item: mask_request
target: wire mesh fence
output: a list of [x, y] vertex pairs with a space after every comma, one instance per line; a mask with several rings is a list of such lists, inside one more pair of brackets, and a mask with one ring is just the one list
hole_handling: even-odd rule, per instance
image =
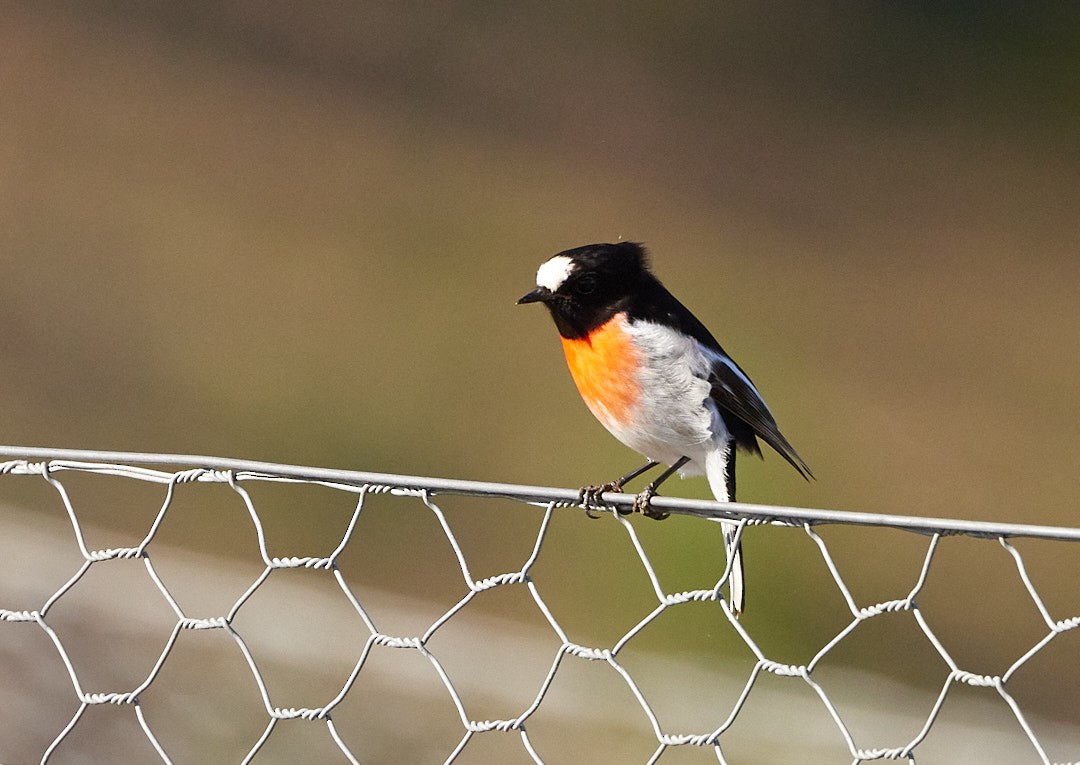
[[[0, 698], [0, 761], [82, 762], [102, 708], [124, 710], [143, 744], [145, 761], [182, 762], [192, 740], [213, 741], [217, 730], [244, 726], [237, 758], [213, 761], [297, 761], [284, 746], [293, 725], [316, 731], [329, 749], [308, 761], [512, 762], [603, 761], [673, 762], [688, 751], [721, 763], [768, 762], [964, 761], [1056, 763], [1080, 760], [1076, 717], [1058, 688], [1076, 683], [1079, 654], [1069, 635], [1080, 623], [1078, 603], [1042, 596], [1020, 540], [1037, 541], [1076, 557], [1080, 530], [657, 498], [656, 506], [687, 518], [696, 533], [717, 518], [737, 520], [740, 534], [800, 534], [802, 556], [816, 556], [830, 589], [804, 596], [838, 601], [842, 616], [797, 663], [771, 636], [769, 620], [736, 619], [725, 600], [726, 568], [716, 568], [693, 588], [678, 588], [642, 538], [640, 519], [618, 514], [633, 498], [609, 495], [610, 509], [583, 530], [613, 530], [646, 596], [635, 599], [627, 622], [602, 643], [583, 640], [555, 588], [536, 574], [551, 555], [553, 527], [563, 515], [583, 516], [575, 490], [367, 473], [191, 456], [0, 447], [0, 489], [15, 480], [40, 482], [65, 521], [67, 542], [41, 545], [16, 531], [27, 516], [1, 506], [0, 654], [10, 677], [48, 663], [64, 675], [47, 694], [32, 683]], [[1026, 606], [1001, 605], [1002, 624], [1032, 616], [1014, 655], [996, 672], [980, 672], [957, 642], [942, 638], [933, 618], [920, 603], [945, 547], [957, 538], [978, 541], [980, 555], [1002, 554]], [[448, 607], [419, 606], [402, 619], [395, 614], [426, 592], [381, 592], [341, 563], [367, 535], [376, 546], [391, 544], [363, 522], [373, 501], [393, 501], [398, 523], [403, 508], [418, 509], [431, 522], [449, 565], [438, 586], [456, 594]], [[181, 488], [206, 491], [225, 486], [255, 540], [246, 582], [208, 614], [190, 593], [222, 584], [211, 562], [165, 543], [162, 528], [189, 509], [176, 500]], [[272, 555], [256, 486], [318, 486], [338, 497], [340, 534], [321, 555]], [[156, 496], [132, 545], [98, 548], [89, 544], [83, 509], [68, 487], [76, 476], [111, 476], [156, 487]], [[839, 526], [864, 532], [900, 529], [919, 552], [890, 578], [891, 598], [863, 603], [851, 581], [864, 573], [841, 565], [823, 529]], [[468, 515], [479, 504], [508, 500], [529, 514], [529, 538], [509, 568], [478, 571]], [[657, 654], [652, 632], [690, 609], [707, 609], [711, 651], [740, 656], [742, 660], [704, 666], [700, 656]], [[100, 670], [131, 659], [86, 647], [110, 639], [104, 629], [132, 624], [153, 607], [164, 613], [142, 632], [163, 641], [153, 660], [127, 681]], [[296, 705], [275, 670], [305, 651], [336, 665], [316, 704]], [[213, 659], [184, 658], [187, 634], [214, 633], [227, 639], [217, 649], [242, 664], [235, 696], [258, 697], [242, 717]], [[78, 601], [89, 580], [123, 560], [142, 567], [155, 606], [136, 605], [133, 585], [114, 583], [96, 605]], [[843, 670], [840, 657], [857, 634], [886, 635], [896, 631], [900, 649], [873, 637], [893, 678]], [[474, 601], [512, 590], [524, 593], [535, 624], [527, 633], [505, 620], [475, 614]], [[276, 588], [275, 572], [308, 570], [324, 587], [285, 594]], [[307, 643], [273, 649], [275, 635], [293, 623], [311, 621]], [[51, 648], [35, 653], [3, 640], [19, 629], [46, 636]], [[937, 670], [906, 669], [896, 652], [912, 641], [924, 645], [923, 662]], [[339, 629], [316, 625], [303, 609], [315, 603], [347, 620]], [[907, 673], [935, 677], [931, 693], [918, 695], [902, 685]], [[579, 677], [585, 665], [602, 668], [601, 691]], [[540, 668], [513, 677], [527, 655], [540, 656]], [[289, 603], [258, 618], [263, 600]], [[497, 755], [487, 748], [493, 739], [514, 744]], [[41, 734], [41, 719], [60, 716], [53, 730]], [[131, 751], [114, 753], [118, 761], [141, 761]], [[661, 641], [684, 641], [677, 625]], [[605, 734], [595, 715], [610, 708]], [[469, 502], [449, 513], [445, 503], [462, 498]], [[885, 708], [889, 724], [867, 721]], [[216, 707], [201, 696], [225, 692]], [[373, 745], [390, 728], [400, 737]], [[183, 685], [202, 670], [210, 679]], [[964, 698], [967, 689], [982, 691], [977, 700]], [[598, 553], [594, 565], [612, 565]], [[395, 662], [388, 654], [420, 661]], [[59, 585], [45, 584], [62, 571]]]

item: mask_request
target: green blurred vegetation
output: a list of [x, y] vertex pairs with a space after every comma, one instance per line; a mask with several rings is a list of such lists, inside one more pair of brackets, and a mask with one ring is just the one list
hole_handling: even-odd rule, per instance
[[[807, 486], [776, 457], [740, 463], [743, 501], [1071, 525], [1077, 520], [1080, 348], [1080, 12], [1072, 4], [897, 3], [630, 3], [186, 2], [9, 3], [0, 14], [0, 264], [0, 440], [12, 444], [201, 453], [347, 468], [573, 486], [620, 474], [638, 460], [594, 423], [572, 389], [548, 317], [513, 305], [550, 253], [586, 242], [630, 238], [650, 245], [658, 272], [756, 379], [786, 433], [819, 477]], [[750, 530], [751, 619], [773, 619], [778, 642], [797, 654], [802, 634], [832, 635], [843, 608], [820, 571], [809, 543]], [[608, 589], [640, 598], [643, 584], [593, 560], [597, 524], [563, 518], [556, 551], [570, 570], [597, 565]], [[689, 521], [640, 525], [664, 567], [711, 560], [718, 547]], [[479, 552], [534, 529], [534, 514], [465, 509], [452, 517]], [[292, 502], [268, 496], [263, 505], [292, 549], [324, 544], [323, 533]], [[415, 559], [445, 543], [410, 530], [431, 520], [386, 515], [370, 523]], [[893, 575], [866, 537], [853, 543], [849, 570], [873, 583]], [[943, 593], [942, 622], [992, 618], [1001, 604], [975, 601], [951, 610]], [[231, 551], [231, 534], [193, 530], [185, 538], [204, 549]], [[105, 500], [98, 522], [121, 527], [136, 521]], [[1005, 624], [967, 637], [992, 654]], [[669, 484], [668, 492], [707, 497], [703, 481]], [[821, 582], [829, 608], [815, 608], [809, 582]], [[791, 600], [783, 615], [763, 605]], [[210, 523], [217, 509], [192, 514]]]

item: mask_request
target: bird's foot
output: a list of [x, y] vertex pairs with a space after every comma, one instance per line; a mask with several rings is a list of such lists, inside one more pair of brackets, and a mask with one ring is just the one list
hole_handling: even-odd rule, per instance
[[[595, 514], [601, 508], [599, 507], [601, 495], [608, 492], [622, 493], [622, 484], [616, 481], [606, 483], [584, 486], [579, 489], [579, 503], [585, 508], [587, 516], [594, 519], [600, 516]], [[629, 510], [624, 510], [620, 508], [619, 512], [623, 514], [630, 512]]]
[[656, 489], [651, 486], [646, 486], [635, 498], [631, 511], [640, 513], [649, 518], [656, 520], [662, 520], [667, 518], [671, 514], [665, 511], [654, 508], [651, 504], [651, 500], [656, 494]]

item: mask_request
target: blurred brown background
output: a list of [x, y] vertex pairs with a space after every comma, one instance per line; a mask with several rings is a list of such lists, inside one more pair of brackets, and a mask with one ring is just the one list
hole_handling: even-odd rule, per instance
[[[590, 418], [567, 377], [553, 328], [541, 310], [514, 307], [545, 257], [568, 246], [626, 238], [647, 243], [657, 272], [751, 374], [818, 480], [806, 485], [775, 455], [740, 462], [740, 500], [881, 512], [1072, 525], [1077, 523], [1080, 362], [1080, 10], [1066, 3], [646, 3], [191, 2], [9, 2], [0, 13], [0, 440], [9, 444], [198, 453], [367, 470], [569, 486], [613, 477], [638, 461]], [[957, 546], [932, 574], [925, 606], [994, 673], [1004, 671], [1042, 629], [1008, 556], [992, 543]], [[747, 620], [797, 653], [801, 628], [828, 637], [845, 619], [834, 589], [819, 607], [799, 567], [821, 568], [813, 546], [755, 528], [748, 535], [752, 603]], [[910, 590], [925, 539], [831, 529], [862, 605]], [[1030, 545], [1031, 564], [1062, 618], [1076, 614], [1074, 551]], [[690, 521], [640, 526], [665, 560], [711, 560], [715, 541]], [[482, 555], [535, 524], [534, 515], [463, 510], [456, 518]], [[1080, 697], [1057, 665], [1044, 668], [1032, 704], [1075, 725]], [[263, 507], [293, 549], [325, 544], [317, 523], [269, 497]], [[595, 525], [577, 523], [555, 555], [590, 555], [599, 581], [636, 592], [595, 551]], [[144, 528], [139, 513], [87, 489], [87, 514], [106, 529]], [[176, 541], [213, 553], [235, 552], [206, 509]], [[423, 544], [401, 520], [371, 522], [398, 553], [423, 557]], [[708, 497], [704, 480], [668, 484], [668, 493]], [[882, 564], [883, 549], [905, 550], [902, 570]]]

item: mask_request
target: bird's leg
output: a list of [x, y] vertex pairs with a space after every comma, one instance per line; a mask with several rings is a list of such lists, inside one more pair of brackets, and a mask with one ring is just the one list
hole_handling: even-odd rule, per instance
[[683, 456], [674, 463], [655, 480], [646, 486], [636, 497], [632, 507], [632, 512], [639, 512], [647, 517], [657, 520], [663, 520], [669, 516], [668, 512], [655, 510], [651, 505], [651, 498], [656, 495], [658, 487], [668, 478], [689, 461], [689, 457]]
[[[592, 518], [591, 512], [595, 503], [604, 492], [621, 492], [624, 485], [628, 482], [660, 464], [659, 462], [651, 460], [644, 465], [615, 480], [603, 484], [584, 486], [579, 491], [579, 501], [586, 509]], [[627, 510], [625, 514], [631, 511]]]

